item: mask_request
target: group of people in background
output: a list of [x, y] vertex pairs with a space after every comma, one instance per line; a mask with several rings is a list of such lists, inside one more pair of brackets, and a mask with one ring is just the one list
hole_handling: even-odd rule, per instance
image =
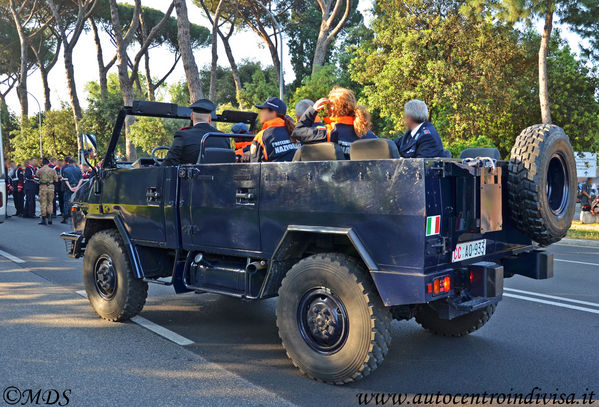
[[[371, 116], [363, 106], [359, 106], [354, 92], [348, 89], [336, 87], [331, 90], [327, 98], [322, 98], [315, 102], [305, 99], [299, 102], [295, 108], [297, 123], [288, 115], [286, 102], [276, 97], [268, 98], [264, 103], [255, 106], [260, 109], [259, 118], [262, 127], [251, 141], [237, 143], [235, 147], [239, 162], [268, 162], [291, 161], [300, 145], [332, 141], [342, 149], [346, 159], [349, 158], [350, 145], [357, 140], [373, 138], [377, 138], [372, 129]], [[401, 158], [418, 158], [441, 157], [445, 154], [440, 136], [429, 121], [429, 113], [427, 105], [422, 101], [414, 99], [405, 104], [405, 122], [407, 129], [404, 135], [395, 141]], [[169, 152], [162, 165], [171, 166], [182, 164], [196, 164], [203, 134], [218, 132], [212, 125], [212, 116], [216, 106], [208, 99], [202, 99], [190, 106], [192, 110], [191, 118], [193, 125], [179, 130], [175, 135], [174, 140]], [[215, 137], [207, 140], [207, 147], [228, 148], [228, 139]], [[250, 133], [245, 123], [237, 123], [232, 130], [235, 134]]]
[[71, 156], [64, 159], [49, 158], [25, 160], [21, 165], [11, 160], [6, 168], [8, 192], [12, 194], [17, 216], [25, 218], [36, 218], [36, 200], [39, 200], [41, 216], [40, 225], [52, 224], [52, 218], [58, 215], [63, 217], [61, 223], [67, 223], [71, 212], [70, 204], [72, 195], [90, 175], [89, 168], [84, 165], [80, 167]]

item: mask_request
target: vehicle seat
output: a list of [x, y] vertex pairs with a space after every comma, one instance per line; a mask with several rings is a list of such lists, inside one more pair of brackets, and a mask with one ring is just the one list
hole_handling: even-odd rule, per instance
[[500, 155], [499, 151], [495, 148], [470, 148], [461, 152], [459, 159], [471, 158], [484, 157], [488, 157], [495, 160], [500, 160]]
[[197, 164], [205, 164], [228, 163], [235, 163], [236, 161], [235, 153], [232, 149], [220, 148], [206, 148], [202, 157], [199, 158]]
[[392, 159], [400, 158], [399, 150], [396, 145], [392, 140], [381, 138], [377, 139], [366, 139], [353, 142], [350, 146], [350, 159], [354, 160]]
[[293, 158], [293, 161], [327, 161], [344, 160], [345, 158], [343, 151], [338, 144], [330, 142], [323, 143], [309, 144], [300, 147], [296, 152]]
[[446, 158], [452, 158], [452, 154], [450, 150], [446, 149], [444, 149], [441, 157]]

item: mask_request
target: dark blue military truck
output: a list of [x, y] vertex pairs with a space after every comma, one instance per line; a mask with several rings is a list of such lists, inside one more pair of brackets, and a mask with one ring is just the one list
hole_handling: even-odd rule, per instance
[[[189, 110], [172, 104], [137, 102], [121, 111], [101, 169], [73, 196], [73, 232], [63, 234], [70, 257], [83, 257], [83, 279], [91, 306], [104, 319], [123, 322], [143, 310], [149, 283], [172, 285], [176, 292], [216, 293], [253, 301], [278, 296], [276, 315], [280, 337], [290, 359], [306, 376], [337, 385], [365, 377], [380, 365], [391, 344], [390, 320], [414, 319], [426, 329], [438, 335], [461, 336], [481, 328], [493, 314], [502, 296], [504, 278], [520, 275], [540, 280], [553, 277], [553, 256], [540, 248], [564, 238], [574, 216], [576, 185], [575, 159], [568, 138], [561, 128], [544, 124], [527, 128], [517, 139], [509, 161], [500, 161], [497, 149], [466, 149], [461, 158], [399, 159], [395, 145], [385, 140], [361, 140], [351, 146], [351, 160], [339, 160], [335, 146], [329, 143], [302, 146], [293, 162], [271, 163], [238, 163], [232, 150], [202, 148], [196, 165], [160, 166], [159, 154], [130, 163], [115, 160], [115, 151], [127, 115], [169, 118], [189, 118]], [[255, 123], [256, 114], [226, 111], [215, 121]], [[249, 136], [226, 135], [241, 142]], [[226, 137], [221, 134], [207, 134], [202, 141], [210, 137]]]

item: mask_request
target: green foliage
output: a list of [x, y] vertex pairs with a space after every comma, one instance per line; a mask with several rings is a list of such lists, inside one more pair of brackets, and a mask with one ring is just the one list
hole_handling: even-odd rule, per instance
[[301, 86], [299, 86], [291, 96], [289, 101], [290, 105], [289, 113], [293, 115], [293, 108], [301, 99], [310, 99], [314, 101], [327, 96], [332, 88], [337, 85], [341, 85], [338, 80], [339, 72], [335, 66], [331, 65], [325, 65], [314, 74], [307, 77], [303, 80]]
[[176, 132], [178, 128], [175, 121], [149, 117], [139, 117], [131, 128], [129, 136], [134, 145], [140, 150], [149, 155], [154, 148], [160, 146], [170, 146], [172, 142], [174, 133]]
[[260, 69], [256, 70], [253, 74], [250, 81], [244, 83], [242, 92], [240, 92], [239, 99], [240, 104], [244, 106], [253, 106], [264, 102], [268, 97], [277, 96], [279, 95], [279, 88], [274, 70], [271, 67], [264, 70]]
[[35, 115], [27, 119], [21, 126], [21, 128], [12, 130], [10, 134], [11, 153], [9, 157], [19, 163], [23, 163], [24, 160], [40, 156], [40, 135], [38, 123], [38, 119]]
[[[403, 132], [403, 105], [411, 98], [423, 99], [429, 106], [433, 122], [439, 131], [446, 145], [455, 148], [466, 143], [491, 144], [500, 149], [503, 157], [508, 155], [514, 140], [522, 129], [540, 121], [540, 110], [538, 106], [537, 63], [538, 38], [529, 34], [524, 37], [509, 24], [497, 22], [484, 13], [463, 13], [462, 2], [447, 0], [407, 0], [403, 2], [380, 0], [376, 4], [373, 26], [376, 36], [355, 49], [351, 67], [352, 78], [364, 86], [363, 94], [370, 108], [380, 113], [381, 123], [375, 118], [375, 130], [380, 135], [393, 137]], [[572, 56], [571, 51], [555, 39], [551, 45], [549, 65], [549, 78], [561, 78], [550, 83], [555, 123], [564, 127], [573, 138], [573, 143], [579, 148], [589, 147], [589, 142], [599, 134], [596, 94], [599, 89], [594, 74]]]
[[43, 153], [45, 157], [63, 157], [67, 155], [73, 156], [77, 156], [77, 140], [74, 119], [71, 106], [63, 103], [60, 110], [55, 110], [46, 112], [42, 125], [43, 147]]
[[5, 158], [11, 157], [12, 153], [11, 134], [14, 134], [13, 131], [19, 129], [20, 127], [19, 121], [15, 115], [9, 111], [7, 105], [4, 103], [0, 103], [0, 120], [2, 135], [2, 140], [0, 140], [3, 144], [3, 147]]
[[596, 0], [562, 0], [562, 6], [559, 11], [561, 17], [561, 21], [568, 24], [580, 35], [584, 38], [590, 39], [590, 47], [586, 48], [581, 45], [585, 54], [589, 57], [599, 60], [599, 2]]
[[80, 123], [81, 132], [94, 134], [97, 138], [99, 154], [102, 155], [105, 151], [113, 131], [115, 121], [119, 111], [123, 105], [123, 101], [120, 89], [120, 85], [116, 74], [113, 73], [108, 76], [108, 95], [104, 98], [102, 97], [99, 84], [98, 82], [90, 82], [85, 86], [88, 93], [88, 109], [86, 110]]

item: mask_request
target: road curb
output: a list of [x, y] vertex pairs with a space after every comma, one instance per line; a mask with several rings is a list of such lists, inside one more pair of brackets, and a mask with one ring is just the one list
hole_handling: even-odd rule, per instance
[[571, 246], [575, 246], [594, 247], [599, 248], [599, 240], [595, 240], [579, 239], [564, 238], [558, 243], [555, 244], [558, 245]]

